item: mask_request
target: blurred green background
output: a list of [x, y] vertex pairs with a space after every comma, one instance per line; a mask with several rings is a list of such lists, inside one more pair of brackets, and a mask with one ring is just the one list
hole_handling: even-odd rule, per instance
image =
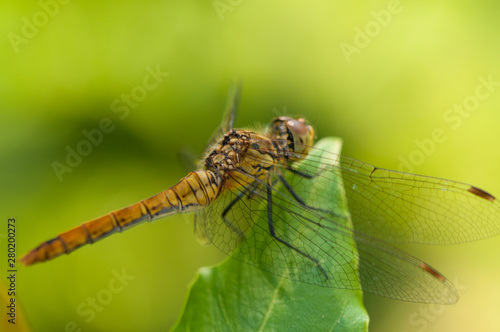
[[[243, 90], [237, 126], [254, 126], [280, 114], [305, 115], [317, 128], [318, 137], [337, 136], [344, 138], [343, 154], [381, 167], [399, 169], [402, 158], [413, 161], [413, 172], [467, 182], [499, 196], [500, 84], [480, 89], [480, 77], [500, 83], [500, 56], [498, 4], [489, 0], [465, 3], [421, 1], [316, 2], [290, 1], [155, 1], [59, 2], [45, 0], [0, 3], [0, 77], [0, 135], [1, 219], [0, 240], [4, 249], [7, 217], [17, 217], [18, 255], [58, 233], [162, 191], [188, 172], [177, 159], [177, 153], [188, 147], [199, 153], [220, 121], [231, 82], [243, 79]], [[18, 291], [29, 325], [36, 331], [70, 331], [75, 327], [85, 331], [157, 331], [171, 328], [181, 310], [187, 288], [198, 267], [217, 263], [225, 257], [214, 248], [197, 245], [189, 216], [178, 216], [138, 227], [48, 263], [18, 270]], [[366, 296], [372, 331], [500, 331], [500, 258], [500, 236], [488, 240], [457, 246], [414, 247], [412, 252], [432, 264], [461, 287], [461, 301], [455, 306], [430, 306], [404, 303]], [[82, 130], [93, 131], [107, 117], [115, 129], [103, 135], [102, 142], [59, 180], [51, 165], [56, 161], [64, 165], [68, 146], [74, 149], [86, 139]], [[112, 107], [123, 107], [122, 95], [134, 93], [137, 103], [126, 112]], [[170, 73], [156, 82], [146, 77], [154, 69]], [[446, 138], [430, 145], [434, 129], [440, 128]], [[118, 292], [115, 273], [130, 276]], [[460, 113], [448, 110], [465, 102], [468, 108]], [[98, 309], [91, 309], [87, 298], [98, 298]], [[481, 99], [474, 98], [478, 88]]]

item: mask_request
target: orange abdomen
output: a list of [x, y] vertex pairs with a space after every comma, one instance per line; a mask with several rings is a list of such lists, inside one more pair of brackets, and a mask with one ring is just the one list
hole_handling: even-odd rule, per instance
[[220, 190], [221, 182], [212, 171], [193, 171], [172, 187], [152, 197], [130, 206], [110, 213], [109, 214], [85, 223], [61, 234], [51, 240], [44, 242], [24, 256], [19, 260], [26, 266], [52, 259], [64, 253], [69, 253], [86, 244], [98, 241], [109, 235], [127, 229], [144, 221], [150, 221], [173, 214], [192, 211], [206, 206], [216, 198]]

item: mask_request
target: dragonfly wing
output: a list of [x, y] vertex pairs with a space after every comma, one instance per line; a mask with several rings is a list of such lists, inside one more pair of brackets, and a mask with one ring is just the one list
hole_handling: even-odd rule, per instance
[[185, 147], [178, 152], [177, 156], [180, 162], [185, 169], [188, 170], [199, 169], [202, 159], [201, 157], [206, 156], [215, 143], [219, 141], [221, 136], [231, 129], [232, 129], [234, 121], [237, 115], [238, 105], [241, 92], [241, 83], [233, 85], [230, 89], [226, 107], [221, 123], [211, 136], [206, 145], [203, 151], [203, 154], [199, 155], [193, 151], [189, 147]]
[[[356, 272], [356, 249], [349, 230], [342, 233], [321, 227], [318, 223], [319, 215], [299, 204], [288, 195], [283, 193], [284, 189], [278, 184], [270, 189], [270, 198], [267, 193], [267, 185], [256, 179], [257, 184], [248, 183], [253, 189], [247, 191], [245, 187], [226, 189], [206, 210], [206, 218], [204, 224], [204, 232], [213, 244], [224, 252], [239, 260], [275, 274], [290, 279], [329, 287], [355, 289], [360, 289]], [[349, 222], [348, 216], [342, 216], [339, 222]], [[272, 203], [272, 208], [269, 212], [269, 198]], [[275, 238], [271, 234], [271, 226], [275, 233]], [[273, 215], [270, 227], [269, 214]], [[289, 243], [294, 249], [282, 243]], [[323, 267], [326, 271], [326, 275], [322, 271]]]
[[[426, 264], [407, 254], [379, 240], [353, 231], [350, 217], [347, 211], [338, 162], [322, 162], [321, 149], [316, 149], [320, 156], [312, 154], [297, 167], [296, 171], [290, 172], [285, 167], [275, 174], [272, 186], [268, 187], [265, 181], [254, 179], [253, 183], [243, 183], [237, 188], [226, 188], [217, 200], [206, 209], [205, 234], [215, 246], [237, 259], [282, 277], [307, 283], [328, 287], [348, 289], [360, 289], [391, 298], [408, 301], [436, 303], [455, 303], [458, 296], [454, 288], [443, 276]], [[276, 176], [283, 173], [283, 178], [293, 192]], [[317, 174], [311, 178], [303, 174]], [[318, 202], [319, 196], [324, 199]]]
[[453, 304], [457, 302], [459, 297], [458, 292], [452, 284], [440, 273], [424, 262], [400, 250], [381, 241], [377, 241], [373, 238], [355, 234], [355, 238], [359, 257], [359, 271], [360, 281], [363, 290], [372, 293], [389, 298], [412, 302], [425, 303]]
[[[300, 164], [315, 166], [316, 172], [312, 172], [306, 169], [302, 171], [312, 177], [319, 177], [325, 182], [337, 183], [339, 180], [333, 168], [339, 169], [342, 173], [342, 178], [354, 229], [359, 232], [392, 243], [449, 244], [465, 243], [494, 236], [500, 234], [500, 202], [491, 195], [478, 188], [461, 182], [382, 169], [327, 151], [320, 151], [314, 146], [309, 154], [317, 155], [322, 154], [321, 158], [308, 158]], [[323, 192], [315, 191], [311, 200], [313, 206], [327, 206], [332, 198]], [[329, 167], [328, 163], [333, 163], [335, 167]]]
[[206, 238], [213, 244], [227, 254], [231, 254], [238, 246], [245, 237], [252, 229], [255, 223], [254, 215], [257, 210], [261, 209], [259, 200], [250, 199], [247, 192], [244, 188], [234, 189], [224, 188], [215, 201], [203, 210], [203, 218], [198, 219], [196, 225], [196, 233], [197, 237]]
[[198, 243], [201, 245], [205, 246], [211, 244], [211, 241], [206, 231], [208, 226], [204, 223], [208, 220], [206, 216], [206, 209], [202, 210], [196, 211], [194, 215], [194, 227], [195, 237]]
[[220, 129], [223, 134], [232, 129], [233, 128], [234, 120], [236, 119], [239, 103], [241, 92], [241, 82], [233, 84], [230, 90], [227, 102], [225, 112], [224, 110], [223, 118]]
[[220, 126], [213, 133], [207, 143], [205, 147], [203, 155], [207, 155], [210, 150], [215, 143], [219, 141], [222, 136], [227, 132], [233, 128], [233, 123], [236, 118], [238, 109], [239, 100], [241, 92], [241, 83], [232, 85], [230, 89], [226, 106]]
[[479, 189], [467, 184], [438, 178], [422, 176], [377, 168], [342, 156], [341, 167], [349, 206], [352, 216], [355, 229], [362, 233], [394, 243], [451, 244], [469, 242], [500, 234], [500, 203], [492, 196]]

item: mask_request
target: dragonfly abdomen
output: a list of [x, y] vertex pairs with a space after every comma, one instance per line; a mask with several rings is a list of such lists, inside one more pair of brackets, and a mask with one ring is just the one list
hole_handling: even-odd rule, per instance
[[81, 225], [63, 233], [52, 239], [43, 243], [24, 256], [19, 260], [26, 266], [52, 259], [65, 253], [67, 254], [86, 244], [98, 241], [109, 235], [127, 229], [144, 221], [149, 221], [177, 213], [193, 211], [208, 205], [216, 198], [220, 190], [221, 184], [220, 178], [210, 171], [193, 171], [172, 187], [152, 197], [122, 209], [115, 211], [96, 219], [86, 222]]

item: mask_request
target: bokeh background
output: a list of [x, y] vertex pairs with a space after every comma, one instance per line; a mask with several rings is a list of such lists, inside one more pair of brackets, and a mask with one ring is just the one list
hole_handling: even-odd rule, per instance
[[[305, 115], [317, 128], [318, 136], [338, 136], [344, 139], [343, 154], [384, 168], [399, 169], [403, 159], [412, 161], [412, 172], [465, 181], [499, 196], [500, 84], [480, 89], [481, 79], [500, 82], [500, 56], [498, 4], [491, 1], [460, 3], [453, 1], [322, 1], [311, 3], [300, 1], [127, 1], [87, 2], [44, 0], [40, 2], [8, 1], [0, 3], [0, 161], [1, 251], [6, 252], [7, 217], [17, 218], [18, 256], [42, 241], [83, 222], [144, 199], [171, 186], [188, 171], [178, 159], [178, 152], [187, 149], [200, 152], [220, 121], [230, 85], [236, 79], [244, 82], [237, 126], [254, 126], [280, 114]], [[18, 292], [26, 323], [35, 331], [157, 331], [171, 328], [180, 314], [188, 286], [198, 268], [221, 261], [225, 257], [212, 247], [200, 247], [194, 239], [190, 217], [176, 216], [129, 230], [46, 264], [18, 269]], [[371, 318], [371, 331], [500, 331], [500, 236], [475, 243], [456, 246], [412, 247], [412, 252], [443, 272], [461, 288], [461, 301], [455, 306], [428, 306], [387, 300], [367, 295], [366, 302]], [[103, 119], [110, 119], [113, 130], [59, 180], [52, 163], [66, 164], [67, 147], [74, 149], [86, 139], [82, 131], [96, 130]], [[137, 102], [125, 112], [122, 96], [134, 93]], [[444, 133], [444, 139], [429, 144], [436, 127]], [[156, 69], [166, 74], [156, 81], [146, 78]], [[463, 103], [470, 103], [462, 114], [448, 110]], [[128, 277], [120, 288], [115, 275], [125, 273]], [[95, 310], [89, 305], [89, 299], [98, 298]], [[479, 88], [481, 100], [474, 98]]]

